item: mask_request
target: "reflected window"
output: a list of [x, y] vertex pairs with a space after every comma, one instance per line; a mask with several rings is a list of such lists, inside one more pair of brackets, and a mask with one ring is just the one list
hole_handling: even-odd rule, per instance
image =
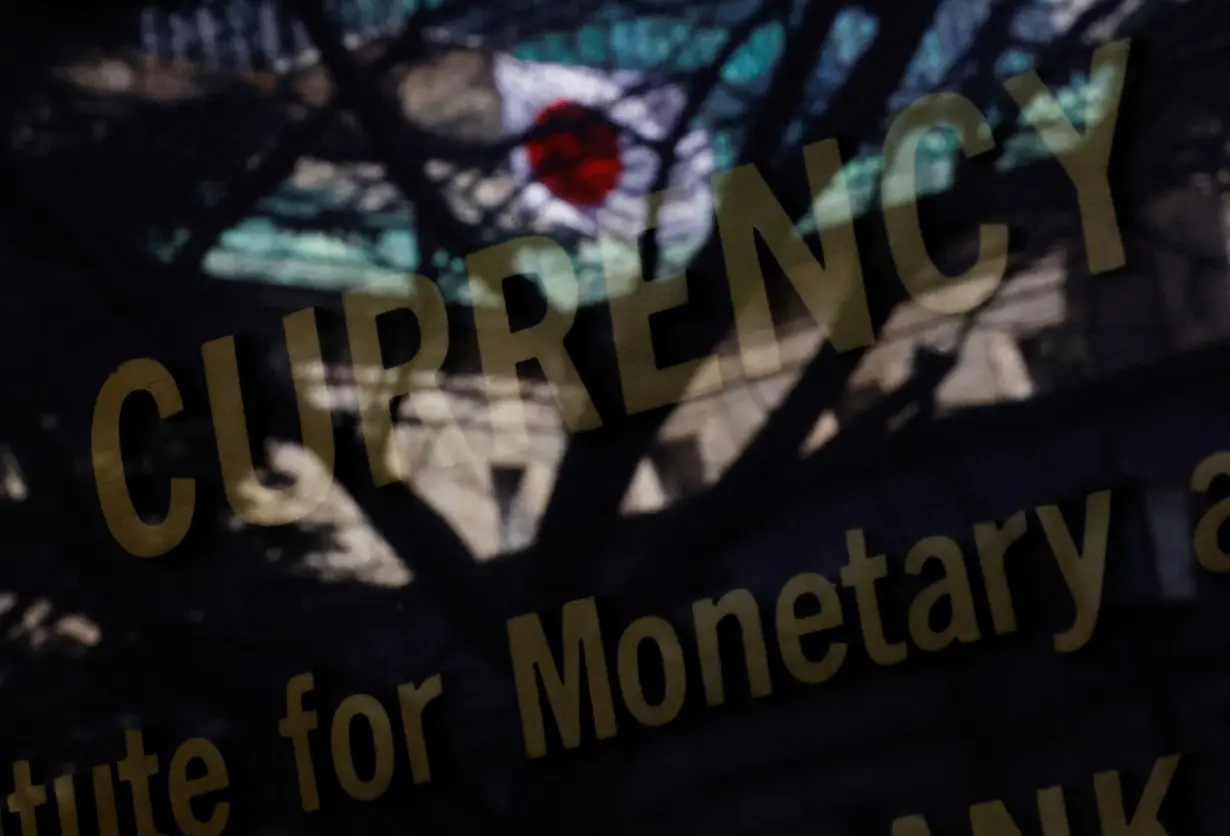
[[1146, 484], [1143, 493], [1145, 516], [1153, 552], [1153, 558], [1161, 598], [1167, 601], [1184, 601], [1194, 599], [1198, 593], [1197, 568], [1191, 545], [1193, 525], [1190, 487], [1176, 482]]

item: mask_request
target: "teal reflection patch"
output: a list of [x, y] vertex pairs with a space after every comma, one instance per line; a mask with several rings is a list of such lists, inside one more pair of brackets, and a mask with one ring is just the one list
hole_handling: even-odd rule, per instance
[[[446, 297], [455, 302], [483, 305], [488, 300], [471, 298], [462, 257], [452, 253], [420, 253], [411, 209], [398, 199], [396, 211], [365, 212], [354, 209], [354, 183], [335, 182], [312, 190], [286, 185], [260, 203], [255, 215], [228, 231], [206, 259], [204, 268], [217, 277], [332, 290], [405, 288], [405, 274], [422, 270], [436, 276]], [[510, 51], [520, 59], [626, 70], [669, 69], [687, 74], [711, 63], [727, 37], [722, 29], [697, 29], [663, 16], [590, 23], [573, 32], [548, 34], [521, 43]], [[892, 102], [894, 112], [944, 82], [956, 57], [968, 47], [990, 4], [985, 0], [947, 0]], [[817, 67], [809, 117], [820, 111], [879, 33], [876, 19], [851, 7], [840, 15]], [[784, 48], [784, 30], [776, 23], [758, 29], [721, 71], [728, 85], [746, 93], [765, 85]], [[698, 122], [712, 126], [708, 134], [718, 171], [731, 168], [737, 160], [746, 120], [746, 98], [719, 90], [701, 111]], [[951, 188], [959, 148], [951, 131], [935, 130], [920, 144], [917, 185], [923, 195]], [[843, 167], [852, 210], [858, 215], [875, 206], [884, 164], [877, 141], [863, 146]], [[1082, 131], [1090, 111], [1099, 112], [1104, 81], [1078, 76], [1055, 94], [1065, 114]], [[584, 247], [573, 256], [582, 305], [600, 301], [607, 295], [597, 247]], [[1032, 130], [1025, 126], [1007, 141], [998, 165], [1009, 169], [1048, 153]], [[1035, 58], [1030, 51], [1014, 47], [998, 57], [993, 71], [999, 79], [1030, 69]], [[684, 263], [687, 253], [670, 252], [666, 261]], [[987, 119], [995, 126], [1005, 115], [989, 109]], [[814, 232], [814, 220], [801, 218], [800, 230]], [[801, 138], [801, 121], [787, 135]], [[347, 223], [323, 222], [328, 217], [345, 218]], [[831, 205], [832, 196], [820, 196], [820, 205]]]

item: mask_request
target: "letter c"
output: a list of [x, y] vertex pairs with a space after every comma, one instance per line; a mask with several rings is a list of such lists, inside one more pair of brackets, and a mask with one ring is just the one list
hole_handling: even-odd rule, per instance
[[153, 396], [161, 419], [165, 419], [182, 411], [183, 403], [179, 390], [169, 371], [161, 364], [149, 358], [129, 360], [107, 379], [99, 393], [93, 416], [91, 439], [92, 460], [101, 507], [108, 528], [114, 538], [128, 553], [141, 558], [157, 557], [169, 551], [181, 542], [189, 530], [195, 506], [195, 483], [193, 479], [177, 477], [171, 479], [170, 503], [164, 518], [160, 523], [146, 523], [137, 512], [126, 484], [120, 437], [121, 410], [127, 397], [134, 392], [147, 391]]
[[955, 93], [936, 93], [920, 99], [896, 117], [889, 130], [884, 151], [886, 170], [882, 183], [883, 214], [890, 247], [901, 279], [911, 297], [923, 308], [938, 314], [951, 315], [968, 313], [989, 299], [999, 287], [1007, 269], [1009, 234], [1006, 225], [982, 225], [979, 231], [979, 250], [977, 263], [962, 276], [950, 276], [943, 273], [928, 254], [919, 221], [915, 169], [918, 149], [925, 134], [937, 126], [950, 125], [956, 128], [966, 157], [975, 157], [996, 147], [992, 131], [979, 109], [969, 100]]

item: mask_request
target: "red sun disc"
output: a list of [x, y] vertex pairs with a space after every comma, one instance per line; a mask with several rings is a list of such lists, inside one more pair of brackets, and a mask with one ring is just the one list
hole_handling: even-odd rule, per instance
[[535, 179], [542, 183], [556, 196], [577, 207], [590, 208], [601, 205], [616, 187], [623, 168], [620, 153], [618, 130], [602, 114], [577, 102], [558, 100], [542, 110], [534, 120], [532, 136], [526, 143], [530, 168]]

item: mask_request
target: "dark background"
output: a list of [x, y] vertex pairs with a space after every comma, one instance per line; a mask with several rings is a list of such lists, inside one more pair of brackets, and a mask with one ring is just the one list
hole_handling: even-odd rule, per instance
[[[450, 1], [403, 17], [356, 53], [342, 37], [371, 7], [294, 3], [272, 10], [291, 47], [166, 48], [134, 88], [100, 93], [103, 58], [138, 69], [142, 9], [136, 5], [8, 3], [2, 12], [3, 222], [0, 232], [5, 400], [0, 422], [6, 472], [0, 581], [0, 763], [28, 758], [37, 780], [76, 770], [83, 828], [94, 827], [84, 774], [123, 755], [123, 729], [140, 727], [165, 768], [178, 741], [206, 735], [224, 751], [231, 774], [232, 834], [380, 830], [529, 832], [887, 833], [894, 816], [926, 812], [936, 832], [966, 832], [968, 804], [1002, 797], [1034, 833], [1033, 791], [1063, 783], [1075, 833], [1095, 833], [1091, 774], [1122, 768], [1130, 806], [1157, 756], [1187, 753], [1164, 813], [1169, 833], [1218, 834], [1227, 826], [1224, 582], [1194, 567], [1190, 531], [1212, 500], [1189, 490], [1193, 466], [1225, 445], [1226, 290], [1226, 29], [1216, 0], [1096, 2], [1069, 11], [1015, 1], [859, 5], [878, 28], [836, 83], [822, 72], [841, 4], [530, 3], [489, 6]], [[816, 350], [746, 433], [720, 476], [690, 477], [697, 448], [663, 441], [671, 410], [624, 414], [604, 303], [581, 310], [567, 344], [603, 415], [604, 428], [570, 438], [553, 465], [554, 487], [527, 541], [480, 556], [438, 507], [444, 488], [372, 487], [354, 416], [336, 409], [337, 479], [407, 582], [392, 585], [322, 569], [314, 557], [357, 550], [329, 526], [236, 527], [223, 498], [200, 359], [201, 342], [237, 333], [249, 431], [258, 460], [267, 441], [300, 437], [279, 318], [314, 304], [329, 365], [348, 364], [337, 289], [280, 286], [261, 274], [223, 281], [205, 270], [206, 254], [239, 219], [265, 213], [282, 228], [370, 236], [362, 211], [278, 215], [266, 199], [304, 156], [335, 163], [374, 162], [411, 211], [425, 275], [508, 232], [457, 213], [428, 160], [497, 167], [508, 150], [472, 122], [423, 119], [395, 82], [455, 51], [424, 27], [479, 38], [480, 52], [643, 17], [663, 20], [663, 33], [719, 29], [735, 45], [769, 23], [786, 26], [781, 54], [745, 82], [673, 58], [640, 62], [654, 80], [681, 84], [712, 133], [730, 135], [736, 162], [754, 162], [795, 217], [808, 210], [801, 145], [836, 135], [847, 153], [879, 142], [904, 93], [954, 89], [1002, 113], [1000, 140], [1021, 128], [995, 69], [1012, 48], [1030, 55], [1053, 90], [1088, 70], [1093, 47], [1114, 37], [1133, 37], [1111, 175], [1128, 264], [1110, 274], [1088, 276], [1072, 187], [1049, 155], [1008, 170], [962, 162], [954, 186], [920, 201], [932, 250], [959, 264], [978, 224], [994, 218], [1012, 224], [1010, 288], [1052, 271], [1058, 317], [1010, 332], [1033, 385], [1015, 397], [954, 398], [943, 382], [986, 353], [959, 324], [924, 320], [926, 339], [888, 338], [893, 318], [911, 310], [873, 210], [855, 224], [876, 328], [910, 361], [904, 383], [868, 382], [860, 354]], [[918, 537], [950, 532], [968, 547], [972, 524], [1055, 502], [1075, 522], [1087, 492], [1114, 490], [1107, 589], [1095, 640], [1071, 656], [1053, 653], [1050, 636], [1071, 617], [1051, 559], [1032, 540], [1014, 560], [1020, 631], [996, 639], [982, 610], [983, 642], [882, 670], [853, 655], [833, 682], [753, 700], [732, 684], [727, 706], [704, 709], [694, 675], [684, 715], [665, 729], [636, 731], [626, 715], [618, 737], [532, 763], [523, 754], [503, 628], [508, 617], [599, 594], [609, 636], [640, 614], [667, 615], [684, 633], [691, 600], [746, 586], [771, 610], [778, 586], [798, 570], [837, 574], [846, 529], [860, 527], [896, 568]], [[373, 693], [393, 712], [397, 684], [443, 673], [446, 693], [429, 717], [434, 781], [415, 789], [401, 760], [388, 795], [366, 806], [325, 792], [321, 813], [299, 813], [289, 746], [276, 735], [287, 678], [314, 670], [321, 723], [347, 694]], [[187, 408], [167, 423], [134, 401], [126, 452], [135, 492], [152, 509], [163, 507], [168, 474], [197, 478], [197, 509], [189, 539], [158, 560], [135, 560], [112, 542], [101, 517], [90, 464], [89, 424], [101, 382], [126, 359], [154, 357], [174, 372]], [[732, 319], [716, 238], [690, 264], [688, 312], [656, 323], [660, 358], [697, 356], [728, 337]], [[965, 19], [970, 33], [945, 72], [911, 90], [911, 59], [948, 24]], [[655, 464], [669, 500], [656, 510], [626, 514], [621, 505], [640, 462]], [[449, 375], [476, 370], [472, 309], [452, 301]], [[767, 268], [781, 326], [808, 322], [782, 278]], [[407, 358], [418, 337], [408, 319], [389, 324], [387, 363]], [[806, 456], [797, 452], [826, 409], [837, 415], [837, 433]], [[316, 61], [289, 73], [274, 61], [311, 47]], [[543, 299], [520, 294], [518, 316], [541, 316]], [[1000, 320], [1023, 323], [1029, 305], [1003, 305]], [[168, 7], [197, 29], [199, 7]], [[634, 64], [611, 51], [591, 63]], [[725, 419], [698, 405], [700, 425]], [[133, 827], [120, 790], [122, 833]]]

